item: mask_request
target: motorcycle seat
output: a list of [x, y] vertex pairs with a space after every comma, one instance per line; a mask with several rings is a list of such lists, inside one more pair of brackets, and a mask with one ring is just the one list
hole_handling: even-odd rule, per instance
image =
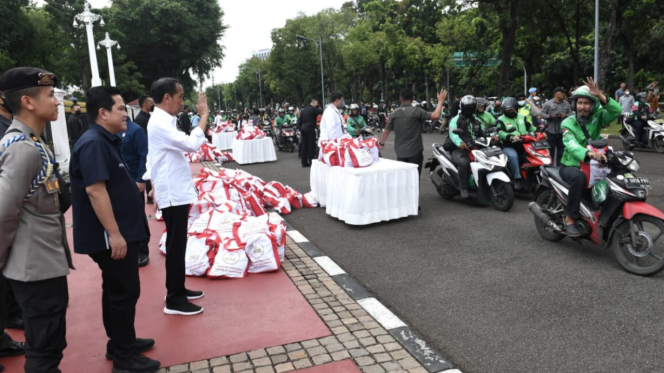
[[557, 182], [563, 186], [568, 189], [570, 188], [570, 184], [563, 180], [560, 174], [560, 168], [556, 167], [543, 167], [543, 168], [548, 175]]

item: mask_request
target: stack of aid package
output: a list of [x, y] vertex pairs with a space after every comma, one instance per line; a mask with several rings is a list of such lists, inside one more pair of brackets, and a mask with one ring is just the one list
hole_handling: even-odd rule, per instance
[[365, 139], [353, 138], [349, 135], [345, 135], [332, 141], [322, 141], [318, 160], [330, 166], [352, 167], [356, 168], [369, 166], [374, 163], [379, 161], [380, 155], [378, 144], [378, 140], [374, 138]]
[[222, 122], [218, 125], [217, 125], [213, 131], [213, 132], [217, 133], [226, 132], [233, 132], [235, 129], [233, 123], [230, 121], [225, 121], [227, 122]]
[[218, 161], [223, 163], [233, 161], [233, 157], [230, 153], [221, 151], [217, 149], [217, 147], [209, 143], [204, 143], [198, 151], [193, 153], [185, 153], [185, 156], [190, 163], [196, 163], [204, 161]]
[[[291, 208], [316, 207], [318, 203], [309, 196], [304, 196], [295, 190], [278, 182], [265, 182], [259, 178], [241, 170], [222, 169], [218, 172], [203, 168], [200, 174], [194, 177], [194, 183], [198, 193], [198, 199], [192, 206], [189, 213], [188, 230], [189, 235], [185, 255], [185, 273], [190, 276], [206, 276], [210, 278], [243, 278], [249, 273], [269, 272], [278, 270], [285, 259], [286, 227], [281, 217], [276, 213], [266, 213], [266, 207], [273, 207], [282, 213], [290, 213]], [[166, 232], [160, 242], [160, 249], [165, 253]]]
[[246, 140], [261, 139], [266, 137], [266, 133], [259, 129], [259, 128], [252, 125], [245, 125], [237, 135], [235, 139], [242, 140]]

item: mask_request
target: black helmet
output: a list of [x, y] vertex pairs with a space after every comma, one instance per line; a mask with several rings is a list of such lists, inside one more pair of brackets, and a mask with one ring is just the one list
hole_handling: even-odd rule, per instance
[[467, 117], [474, 115], [476, 111], [478, 104], [478, 103], [474, 96], [470, 95], [465, 95], [467, 96], [463, 96], [460, 102], [460, 110], [462, 114]]
[[488, 103], [486, 99], [482, 98], [478, 98], [477, 101], [477, 107], [486, 107]]
[[502, 102], [502, 107], [504, 111], [510, 110], [512, 109], [517, 110], [517, 106], [518, 104], [515, 98], [513, 97], [509, 97]]
[[641, 102], [646, 102], [646, 100], [647, 96], [645, 92], [639, 92], [636, 96], [637, 100]]

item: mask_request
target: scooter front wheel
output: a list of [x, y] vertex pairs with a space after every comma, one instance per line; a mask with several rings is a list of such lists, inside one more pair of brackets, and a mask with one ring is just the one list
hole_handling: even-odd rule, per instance
[[501, 211], [505, 212], [510, 210], [514, 203], [514, 191], [511, 184], [500, 180], [494, 180], [490, 187], [490, 200], [495, 209]]
[[616, 258], [622, 267], [628, 272], [642, 276], [650, 276], [660, 272], [664, 269], [664, 222], [657, 218], [651, 216], [640, 214], [629, 220], [624, 221], [618, 226], [613, 234], [612, 244]]
[[664, 136], [660, 136], [655, 138], [652, 140], [652, 147], [659, 153], [664, 153]]

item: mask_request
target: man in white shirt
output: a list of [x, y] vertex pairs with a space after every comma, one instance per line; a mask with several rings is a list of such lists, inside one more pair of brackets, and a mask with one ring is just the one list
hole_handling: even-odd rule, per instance
[[219, 125], [220, 124], [222, 120], [221, 113], [220, 111], [217, 111], [217, 115], [215, 116], [214, 121], [215, 127]]
[[338, 92], [332, 94], [331, 100], [325, 109], [321, 121], [319, 143], [324, 140], [334, 140], [343, 135], [343, 119], [340, 108], [344, 103], [344, 97], [342, 93]]
[[189, 300], [200, 298], [204, 295], [202, 291], [189, 290], [185, 288], [185, 251], [187, 242], [188, 214], [190, 206], [198, 197], [193, 184], [189, 165], [183, 154], [197, 151], [206, 141], [204, 131], [209, 115], [206, 96], [199, 92], [197, 108], [201, 118], [197, 127], [188, 135], [177, 129], [177, 116], [184, 103], [184, 94], [182, 85], [176, 80], [171, 78], [161, 78], [151, 85], [151, 94], [156, 106], [148, 123], [148, 160], [155, 201], [163, 214], [167, 232], [166, 247], [166, 283], [167, 291], [165, 313], [175, 315], [194, 315], [202, 312], [203, 308], [189, 302]]

